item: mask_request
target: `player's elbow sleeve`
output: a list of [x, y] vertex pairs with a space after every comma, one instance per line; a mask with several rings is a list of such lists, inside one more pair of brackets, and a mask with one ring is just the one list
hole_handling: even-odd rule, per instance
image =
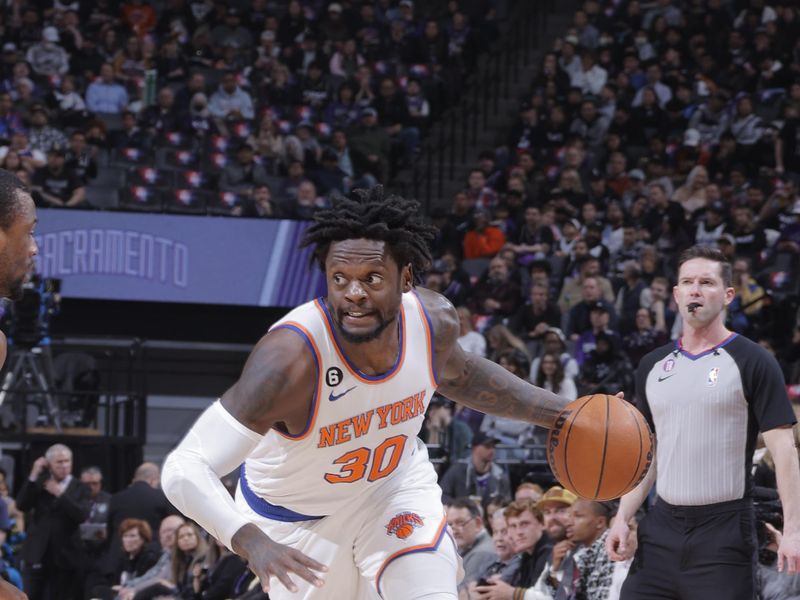
[[203, 413], [178, 446], [166, 459], [162, 474], [162, 488], [168, 499], [183, 513], [196, 521], [215, 537], [229, 547], [231, 538], [236, 531], [247, 522], [237, 510], [234, 501], [220, 481], [221, 477], [237, 468], [263, 437], [236, 421], [217, 401]]

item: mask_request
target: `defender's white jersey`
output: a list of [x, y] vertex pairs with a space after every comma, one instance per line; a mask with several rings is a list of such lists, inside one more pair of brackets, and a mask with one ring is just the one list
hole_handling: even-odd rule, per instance
[[417, 294], [413, 291], [403, 295], [398, 321], [400, 348], [395, 364], [389, 372], [377, 377], [361, 373], [349, 360], [338, 341], [331, 316], [321, 298], [293, 310], [270, 329], [287, 328], [298, 334], [312, 351], [317, 368], [317, 378], [311, 410], [304, 430], [295, 437], [274, 429], [269, 431], [243, 465], [242, 492], [249, 505], [262, 514], [278, 520], [293, 521], [329, 515], [383, 486], [396, 484], [408, 476], [410, 469], [433, 470], [425, 447], [417, 438], [430, 399], [438, 384], [434, 365], [433, 334], [431, 322]]

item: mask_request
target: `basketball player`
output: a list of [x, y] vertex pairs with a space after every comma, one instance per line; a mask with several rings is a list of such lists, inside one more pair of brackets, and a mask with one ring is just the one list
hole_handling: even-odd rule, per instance
[[[636, 387], [639, 407], [653, 428], [658, 442], [655, 460], [644, 482], [624, 497], [606, 543], [611, 559], [624, 560], [636, 555], [621, 593], [621, 599], [701, 599], [752, 600], [755, 596], [753, 577], [756, 547], [750, 469], [757, 433], [761, 433], [774, 459], [779, 492], [783, 507], [785, 533], [778, 550], [778, 569], [793, 573], [800, 571], [800, 470], [791, 427], [796, 420], [788, 399], [781, 370], [773, 357], [757, 344], [725, 328], [725, 309], [735, 297], [730, 264], [718, 250], [695, 246], [682, 254], [673, 294], [684, 322], [682, 339], [647, 354], [638, 366]], [[638, 543], [627, 525], [656, 481], [658, 494], [656, 504], [638, 527]]]
[[[527, 383], [496, 364], [460, 350], [458, 314], [443, 296], [414, 286], [414, 280], [430, 263], [428, 244], [435, 232], [419, 215], [417, 202], [385, 194], [380, 186], [355, 192], [353, 199], [337, 198], [332, 209], [318, 212], [302, 243], [311, 246], [327, 280], [327, 296], [298, 307], [274, 325], [255, 347], [238, 382], [204, 412], [165, 463], [162, 484], [173, 504], [247, 561], [272, 598], [455, 600], [459, 566], [455, 545], [447, 530], [437, 479], [424, 445], [416, 438], [433, 391], [478, 410], [551, 428], [566, 400]], [[235, 502], [218, 479], [244, 462]]]
[[[0, 296], [15, 299], [22, 298], [23, 285], [33, 270], [33, 260], [38, 251], [33, 235], [36, 222], [36, 212], [32, 198], [22, 182], [9, 171], [0, 168]], [[28, 598], [25, 594], [11, 584], [0, 578], [0, 600], [18, 600]], [[6, 336], [0, 331], [0, 367], [5, 362], [7, 351]]]

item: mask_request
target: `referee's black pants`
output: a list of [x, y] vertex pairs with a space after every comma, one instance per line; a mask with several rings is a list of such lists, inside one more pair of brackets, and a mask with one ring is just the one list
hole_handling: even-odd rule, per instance
[[654, 507], [640, 523], [638, 530], [638, 548], [620, 596], [621, 600], [751, 600], [755, 599], [756, 538], [752, 500], [745, 499], [700, 506], [673, 506], [658, 498]]

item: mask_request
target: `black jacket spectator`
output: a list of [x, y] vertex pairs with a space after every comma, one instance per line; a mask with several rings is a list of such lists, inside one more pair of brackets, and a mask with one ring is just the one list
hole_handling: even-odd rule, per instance
[[153, 531], [158, 531], [163, 518], [171, 514], [176, 514], [176, 511], [169, 502], [161, 489], [157, 487], [159, 479], [159, 471], [157, 466], [150, 463], [144, 463], [137, 470], [130, 486], [112, 495], [109, 505], [108, 516], [108, 527], [114, 538], [111, 542], [111, 548], [120, 547], [118, 536], [119, 526], [125, 518], [137, 518], [147, 521]]
[[65, 155], [63, 150], [58, 149], [50, 152], [48, 156], [48, 164], [35, 172], [32, 178], [32, 187], [34, 194], [34, 198], [39, 206], [66, 206], [75, 207], [83, 203], [85, 197], [84, 182], [72, 169], [68, 168], [65, 162]]
[[186, 116], [180, 112], [174, 103], [174, 94], [170, 88], [163, 88], [159, 93], [159, 97], [158, 104], [147, 107], [140, 116], [139, 121], [140, 125], [151, 137], [160, 136], [170, 132], [175, 132], [185, 128]]
[[591, 352], [581, 368], [579, 386], [579, 393], [583, 394], [600, 393], [616, 393], [623, 390], [627, 396], [632, 392], [632, 369], [630, 363], [624, 354], [616, 351], [614, 341], [605, 333], [596, 334], [596, 348]]
[[[451, 499], [476, 495], [482, 497], [484, 501], [495, 495], [508, 498], [511, 494], [510, 482], [506, 472], [498, 465], [492, 463], [488, 472], [480, 475], [476, 473], [472, 460], [465, 462], [460, 462], [452, 464], [445, 473], [440, 482], [443, 493], [443, 501], [446, 503]], [[473, 438], [473, 448], [479, 438], [480, 433]]]
[[520, 286], [511, 275], [503, 259], [496, 257], [491, 262], [487, 271], [476, 284], [473, 289], [473, 305], [477, 314], [490, 315], [498, 319], [508, 318], [515, 313], [521, 302]]
[[581, 301], [571, 308], [568, 317], [567, 329], [566, 334], [569, 336], [578, 336], [582, 333], [591, 329], [590, 313], [595, 306], [599, 304], [610, 314], [609, 326], [613, 331], [618, 329], [615, 307], [604, 299], [600, 299], [589, 302], [585, 301]]
[[245, 573], [247, 569], [245, 562], [235, 554], [226, 554], [209, 568], [206, 576], [201, 583], [201, 593], [195, 597], [204, 600], [224, 600], [233, 597], [234, 588], [239, 580]]
[[110, 140], [111, 147], [116, 149], [133, 148], [141, 150], [147, 148], [147, 137], [145, 131], [137, 125], [135, 115], [130, 112], [124, 112], [122, 115], [123, 128], [112, 132]]
[[17, 496], [17, 507], [26, 513], [26, 539], [23, 545], [22, 559], [33, 574], [28, 576], [26, 590], [31, 600], [43, 598], [44, 585], [59, 590], [58, 598], [72, 598], [85, 562], [81, 545], [79, 526], [87, 518], [89, 511], [89, 489], [76, 478], [71, 478], [62, 494], [58, 498], [45, 489], [44, 484], [49, 475], [45, 472], [35, 481], [26, 480]]
[[545, 532], [541, 537], [534, 547], [531, 552], [522, 552], [519, 567], [514, 577], [510, 583], [513, 587], [528, 588], [534, 585], [543, 571], [550, 557], [552, 550], [552, 543]]

